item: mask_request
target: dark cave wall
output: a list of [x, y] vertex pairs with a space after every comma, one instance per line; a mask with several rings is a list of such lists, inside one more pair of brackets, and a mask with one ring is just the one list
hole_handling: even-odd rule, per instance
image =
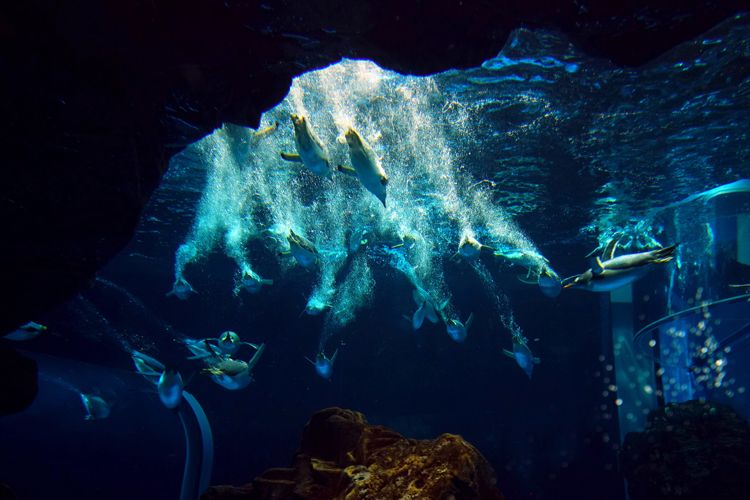
[[585, 51], [625, 65], [641, 65], [667, 49], [701, 33], [738, 10], [749, 8], [747, 1], [684, 2], [610, 1], [413, 1], [208, 1], [60, 2], [33, 0], [0, 7], [0, 102], [4, 179], [0, 188], [0, 221], [4, 230], [0, 259], [5, 294], [0, 331], [29, 320], [87, 285], [100, 267], [128, 243], [143, 207], [165, 171], [172, 154], [226, 122], [256, 126], [261, 113], [278, 103], [286, 94], [293, 76], [336, 62], [343, 57], [372, 59], [382, 66], [404, 73], [425, 74], [477, 65], [498, 53], [512, 28], [523, 26], [561, 30]]

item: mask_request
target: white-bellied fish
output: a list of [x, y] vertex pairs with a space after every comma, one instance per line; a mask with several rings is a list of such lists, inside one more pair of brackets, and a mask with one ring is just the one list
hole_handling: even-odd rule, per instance
[[105, 419], [110, 416], [111, 410], [110, 405], [102, 398], [96, 395], [80, 392], [79, 394], [86, 413], [84, 420], [100, 420]]
[[7, 340], [18, 341], [26, 341], [37, 337], [41, 333], [47, 330], [47, 327], [41, 324], [31, 321], [29, 321], [12, 332], [8, 333], [1, 337]]
[[306, 360], [314, 366], [317, 374], [321, 377], [327, 380], [331, 378], [335, 361], [338, 353], [338, 349], [336, 349], [332, 357], [329, 359], [322, 350], [316, 356], [315, 361], [308, 359], [310, 358], [305, 357]]
[[641, 278], [651, 270], [654, 265], [666, 263], [673, 259], [676, 245], [639, 253], [614, 256], [618, 240], [613, 238], [608, 244], [601, 257], [595, 257], [592, 262], [592, 267], [583, 273], [562, 280], [562, 288], [578, 288], [595, 292], [607, 292], [629, 284]]
[[548, 266], [546, 266], [540, 273], [537, 280], [538, 285], [543, 294], [548, 297], [553, 298], [557, 297], [560, 293], [562, 289], [562, 285], [561, 280], [557, 274]]
[[488, 252], [495, 252], [494, 248], [482, 244], [471, 235], [469, 234], [464, 234], [461, 238], [459, 242], [457, 254], [468, 260], [473, 260], [479, 257], [483, 251]]
[[131, 355], [138, 373], [156, 386], [159, 397], [164, 406], [170, 409], [176, 408], [181, 402], [184, 385], [181, 375], [176, 371], [167, 369], [164, 364], [152, 357], [138, 351], [133, 351]]
[[263, 286], [270, 286], [274, 283], [272, 279], [263, 278], [248, 267], [245, 267], [242, 271], [241, 284], [249, 292], [254, 294], [260, 292]]
[[181, 300], [187, 300], [192, 293], [197, 293], [188, 281], [184, 277], [180, 276], [176, 278], [172, 288], [166, 295], [169, 296], [174, 296]]
[[295, 144], [297, 149], [298, 154], [281, 153], [281, 157], [286, 161], [303, 163], [309, 170], [318, 175], [327, 178], [331, 178], [333, 173], [329, 158], [328, 151], [309, 125], [306, 118], [292, 113], [291, 118], [294, 129]]
[[226, 357], [220, 358], [211, 362], [202, 372], [210, 375], [213, 381], [219, 385], [229, 390], [237, 390], [242, 389], [248, 386], [252, 380], [252, 372], [257, 364], [265, 349], [265, 344], [260, 344], [251, 359], [247, 362]]
[[305, 268], [312, 268], [316, 266], [319, 260], [319, 253], [316, 247], [308, 239], [296, 234], [291, 228], [287, 237], [290, 246], [291, 252], [298, 264]]
[[172, 370], [164, 370], [161, 374], [157, 382], [157, 389], [160, 399], [164, 406], [170, 409], [177, 408], [182, 400], [182, 394], [184, 386], [182, 377], [179, 372]]
[[470, 314], [465, 323], [463, 323], [457, 319], [450, 319], [444, 318], [447, 333], [453, 341], [460, 343], [464, 342], [468, 334], [469, 329], [473, 321], [473, 313]]
[[540, 359], [533, 356], [533, 355], [527, 344], [527, 340], [521, 335], [513, 335], [513, 352], [503, 349], [503, 353], [507, 356], [515, 360], [518, 365], [527, 375], [531, 380], [534, 365], [540, 363]]
[[413, 290], [412, 295], [414, 302], [418, 306], [411, 319], [412, 327], [415, 331], [422, 327], [425, 318], [426, 319], [435, 325], [439, 320], [439, 312], [443, 309], [436, 305], [434, 300], [430, 293], [420, 287], [418, 287]]
[[351, 176], [357, 177], [363, 186], [380, 200], [384, 207], [386, 206], [386, 201], [388, 178], [379, 160], [371, 148], [359, 135], [353, 128], [349, 128], [345, 134], [346, 141], [349, 147], [350, 159], [353, 167], [339, 166], [338, 170]]
[[158, 383], [159, 378], [165, 369], [165, 366], [160, 362], [154, 358], [138, 351], [133, 350], [131, 355], [137, 372], [149, 381], [155, 384]]

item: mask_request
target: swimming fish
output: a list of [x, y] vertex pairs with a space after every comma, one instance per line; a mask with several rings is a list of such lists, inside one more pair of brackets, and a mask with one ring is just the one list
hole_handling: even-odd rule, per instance
[[157, 389], [160, 399], [164, 406], [170, 409], [177, 408], [182, 400], [182, 394], [184, 387], [183, 379], [179, 372], [172, 370], [164, 370], [161, 374], [157, 382]]
[[197, 293], [190, 284], [190, 283], [181, 276], [176, 278], [171, 291], [166, 294], [168, 296], [174, 296], [181, 300], [187, 300], [192, 293]]
[[325, 310], [333, 306], [321, 298], [317, 296], [312, 296], [308, 301], [305, 307], [304, 312], [309, 315], [316, 316], [320, 314]]
[[165, 368], [163, 364], [157, 360], [143, 353], [134, 350], [131, 355], [137, 372], [152, 383], [156, 384]]
[[211, 364], [201, 372], [210, 374], [213, 381], [219, 385], [229, 390], [237, 390], [242, 389], [248, 386], [252, 380], [252, 372], [257, 364], [265, 349], [265, 344], [260, 344], [251, 359], [247, 362], [226, 357], [222, 358], [210, 363]]
[[279, 126], [279, 122], [277, 121], [272, 124], [268, 126], [253, 133], [253, 138], [257, 140], [267, 136], [271, 134], [277, 130]]
[[552, 269], [547, 266], [540, 272], [537, 281], [538, 285], [543, 294], [548, 297], [553, 298], [557, 297], [560, 293], [562, 289], [561, 281], [559, 277]]
[[527, 268], [529, 271], [538, 269], [543, 266], [549, 263], [548, 259], [542, 255], [534, 251], [514, 248], [507, 248], [494, 251], [493, 255], [506, 260], [512, 265], [517, 265]]
[[522, 368], [529, 378], [531, 380], [534, 365], [540, 363], [540, 359], [533, 356], [533, 355], [527, 344], [527, 340], [521, 335], [513, 335], [513, 352], [503, 349], [503, 353], [517, 362], [518, 366]]
[[418, 330], [422, 325], [425, 318], [435, 325], [439, 320], [438, 312], [442, 309], [436, 305], [430, 293], [420, 287], [418, 287], [413, 290], [412, 295], [414, 301], [418, 307], [411, 319], [413, 329]]
[[471, 260], [478, 258], [482, 251], [495, 251], [495, 249], [491, 247], [482, 244], [472, 236], [468, 234], [464, 234], [461, 238], [459, 242], [457, 254], [466, 259]]
[[85, 420], [99, 420], [107, 418], [110, 414], [111, 410], [110, 405], [101, 397], [91, 394], [80, 392], [79, 394], [86, 413]]
[[360, 247], [365, 245], [369, 242], [365, 237], [368, 232], [367, 228], [363, 227], [359, 227], [352, 230], [348, 242], [348, 250], [350, 254], [352, 254], [358, 251]]
[[36, 337], [42, 332], [47, 330], [47, 327], [38, 323], [31, 321], [29, 321], [14, 331], [2, 336], [5, 339], [15, 341], [25, 341], [30, 340]]
[[459, 343], [464, 342], [467, 336], [470, 327], [473, 321], [473, 313], [470, 314], [465, 323], [463, 323], [459, 320], [455, 319], [444, 319], [446, 326], [446, 330], [451, 339]]
[[380, 200], [384, 207], [386, 206], [386, 194], [388, 182], [388, 178], [379, 160], [371, 148], [359, 135], [353, 128], [349, 128], [345, 134], [346, 141], [349, 147], [350, 159], [353, 167], [339, 166], [338, 170], [351, 176], [357, 177], [363, 186]]
[[244, 344], [256, 350], [258, 349], [258, 345], [248, 342], [242, 341], [237, 333], [230, 331], [225, 331], [217, 338], [209, 338], [198, 340], [187, 338], [181, 340], [194, 355], [187, 359], [194, 360], [212, 358], [220, 358], [234, 355]]
[[613, 257], [619, 240], [613, 239], [608, 244], [603, 253], [601, 258], [597, 257], [593, 260], [591, 268], [583, 273], [562, 280], [562, 288], [579, 288], [596, 292], [608, 292], [638, 280], [650, 271], [655, 264], [667, 263], [673, 259], [673, 255], [677, 245], [634, 254], [627, 254]]
[[298, 235], [291, 229], [287, 238], [290, 246], [291, 252], [296, 261], [304, 268], [311, 268], [317, 265], [319, 258], [319, 253], [315, 246], [310, 241], [303, 237]]
[[270, 286], [274, 284], [273, 280], [263, 278], [248, 267], [243, 269], [241, 281], [244, 288], [249, 292], [254, 294], [260, 292], [262, 286]]
[[150, 382], [156, 385], [160, 399], [165, 406], [170, 409], [174, 409], [180, 404], [182, 397], [182, 393], [184, 386], [181, 375], [177, 372], [172, 370], [168, 370], [161, 362], [152, 357], [138, 351], [133, 351], [131, 354], [137, 372], [143, 376]]
[[333, 173], [329, 158], [328, 151], [309, 125], [306, 118], [292, 113], [291, 118], [294, 129], [295, 143], [298, 154], [281, 153], [281, 157], [286, 161], [303, 163], [309, 170], [318, 175], [327, 178], [331, 178]]
[[333, 367], [338, 352], [337, 348], [333, 355], [330, 359], [326, 357], [325, 353], [323, 351], [319, 352], [316, 356], [315, 361], [310, 360], [309, 358], [305, 357], [306, 360], [314, 366], [317, 374], [321, 377], [329, 381], [332, 375]]

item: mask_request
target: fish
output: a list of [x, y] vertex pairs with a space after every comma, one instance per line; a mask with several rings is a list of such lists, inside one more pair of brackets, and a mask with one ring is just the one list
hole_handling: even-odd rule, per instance
[[296, 234], [291, 228], [287, 238], [289, 243], [292, 255], [294, 257], [298, 264], [305, 268], [312, 268], [316, 266], [319, 260], [319, 253], [315, 246], [310, 241], [303, 237]]
[[349, 147], [350, 157], [352, 167], [340, 165], [337, 169], [341, 172], [357, 178], [364, 187], [375, 196], [386, 207], [387, 188], [389, 180], [379, 160], [369, 145], [353, 128], [349, 128], [345, 134], [345, 138]]
[[14, 331], [4, 335], [1, 337], [7, 340], [18, 341], [27, 341], [36, 338], [41, 333], [48, 329], [46, 326], [32, 321], [29, 321]]
[[674, 258], [674, 254], [677, 244], [671, 246], [634, 254], [626, 254], [614, 257], [618, 239], [613, 239], [608, 244], [601, 257], [595, 257], [592, 262], [592, 267], [583, 273], [567, 278], [561, 282], [562, 288], [578, 288], [595, 292], [608, 292], [629, 284], [645, 276], [655, 265], [669, 262]]
[[321, 377], [329, 381], [332, 377], [333, 367], [337, 356], [338, 350], [337, 348], [329, 360], [323, 351], [320, 352], [316, 355], [315, 362], [306, 357], [304, 358], [314, 366], [317, 374]]
[[87, 420], [100, 420], [108, 418], [111, 412], [110, 405], [101, 397], [91, 394], [80, 392], [79, 395], [86, 412], [84, 419]]
[[294, 130], [295, 143], [298, 154], [281, 153], [281, 156], [285, 161], [302, 163], [312, 172], [322, 177], [331, 179], [333, 173], [328, 152], [326, 148], [310, 126], [306, 118], [300, 115], [292, 114], [291, 118]]
[[157, 389], [160, 399], [164, 406], [170, 409], [174, 409], [178, 407], [182, 400], [182, 394], [184, 386], [183, 380], [181, 375], [179, 372], [172, 370], [164, 370], [160, 376], [157, 385]]
[[169, 409], [173, 409], [178, 407], [181, 401], [184, 384], [180, 373], [166, 368], [164, 364], [152, 357], [138, 351], [133, 350], [131, 354], [137, 372], [143, 376], [147, 380], [155, 385], [162, 404]]
[[168, 296], [174, 296], [181, 300], [187, 300], [192, 293], [197, 293], [190, 284], [184, 277], [180, 276], [176, 278], [171, 291], [166, 294]]
[[263, 286], [271, 286], [275, 282], [271, 279], [267, 279], [263, 278], [248, 267], [243, 270], [241, 280], [242, 286], [249, 292], [253, 294], [260, 292]]
[[447, 333], [452, 340], [459, 343], [464, 342], [467, 337], [469, 329], [473, 321], [473, 313], [470, 313], [465, 323], [463, 323], [459, 320], [455, 319], [445, 319]]
[[251, 359], [247, 362], [226, 357], [211, 363], [202, 372], [210, 375], [213, 381], [217, 384], [229, 390], [239, 390], [248, 386], [253, 379], [252, 372], [257, 364], [265, 349], [265, 344], [260, 344]]
[[513, 352], [503, 349], [503, 353], [507, 356], [515, 360], [518, 365], [524, 371], [530, 380], [533, 372], [534, 365], [540, 363], [540, 359], [538, 357], [534, 357], [530, 349], [527, 344], [527, 340], [522, 336], [518, 335], [513, 335]]
[[495, 252], [494, 248], [482, 244], [472, 236], [469, 234], [464, 234], [461, 238], [459, 242], [457, 254], [468, 260], [473, 260], [479, 257], [482, 251], [488, 251]]

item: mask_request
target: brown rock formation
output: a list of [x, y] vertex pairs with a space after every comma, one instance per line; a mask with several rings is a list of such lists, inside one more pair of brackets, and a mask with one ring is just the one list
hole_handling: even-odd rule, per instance
[[361, 413], [339, 408], [328, 408], [313, 415], [304, 430], [301, 444], [290, 468], [274, 468], [266, 471], [251, 483], [240, 487], [224, 486], [213, 486], [202, 496], [204, 500], [227, 499], [382, 499], [504, 499], [497, 488], [494, 472], [480, 452], [458, 435], [444, 434], [432, 440], [409, 439], [383, 426], [370, 425]]

